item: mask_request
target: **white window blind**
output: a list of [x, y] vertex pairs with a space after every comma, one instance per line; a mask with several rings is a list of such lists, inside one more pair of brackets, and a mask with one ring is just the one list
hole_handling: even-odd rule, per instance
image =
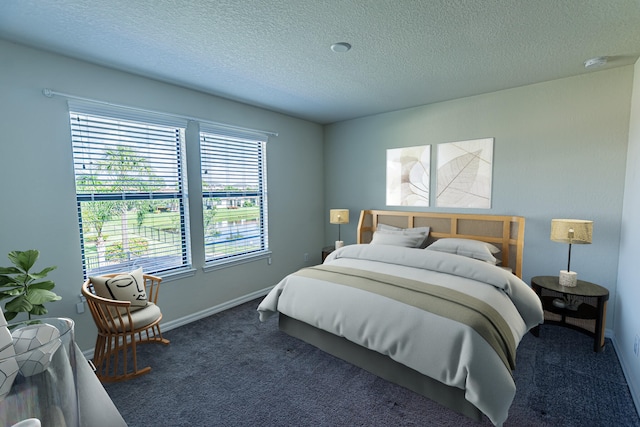
[[203, 210], [205, 242], [205, 260], [208, 264], [261, 255], [268, 252], [267, 192], [266, 173], [266, 137], [254, 134], [226, 131], [222, 129], [202, 127], [200, 135], [201, 159], [201, 172], [203, 187]]
[[139, 114], [131, 115], [125, 110], [112, 110], [70, 102], [70, 114], [78, 213], [82, 250], [82, 260], [86, 276], [115, 272], [129, 271], [139, 267], [146, 273], [170, 272], [189, 267], [191, 262], [190, 251], [184, 151], [186, 123], [167, 117]]

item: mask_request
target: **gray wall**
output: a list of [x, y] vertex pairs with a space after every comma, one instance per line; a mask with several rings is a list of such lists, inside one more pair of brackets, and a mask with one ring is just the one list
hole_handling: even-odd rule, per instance
[[638, 245], [640, 241], [640, 224], [637, 220], [640, 216], [640, 84], [640, 59], [635, 66], [627, 162], [624, 202], [622, 217], [622, 233], [620, 247], [620, 257], [617, 293], [615, 297], [616, 310], [614, 322], [614, 332], [617, 353], [626, 374], [629, 385], [636, 402], [636, 407], [640, 409], [640, 311], [637, 306], [640, 301], [640, 287], [638, 275], [638, 264], [640, 260]]
[[[305, 265], [303, 253], [310, 253], [308, 264], [320, 262], [324, 221], [323, 212], [322, 127], [316, 124], [152, 80], [21, 46], [0, 40], [0, 157], [2, 165], [0, 169], [0, 266], [10, 265], [5, 254], [12, 250], [40, 249], [41, 257], [38, 266], [58, 265], [58, 269], [49, 275], [56, 283], [56, 292], [63, 297], [62, 301], [49, 304], [50, 315], [70, 317], [76, 321], [76, 339], [83, 350], [93, 349], [95, 330], [90, 313], [76, 314], [82, 278], [79, 235], [76, 212], [68, 111], [64, 98], [46, 98], [41, 92], [43, 88], [124, 105], [196, 117], [241, 126], [279, 132], [279, 136], [269, 140], [267, 152], [270, 246], [273, 252], [271, 265], [262, 260], [204, 273], [198, 264], [194, 277], [162, 283], [160, 298], [165, 323], [175, 322], [255, 294], [277, 283], [283, 276]], [[202, 247], [193, 247], [194, 260], [204, 260]], [[195, 219], [202, 219], [198, 204], [191, 203]], [[201, 222], [193, 221], [192, 230], [202, 232]]]
[[[349, 208], [353, 219], [341, 232], [346, 244], [356, 242], [357, 213], [362, 209], [385, 209], [385, 171], [386, 149], [488, 137], [495, 137], [492, 209], [460, 211], [526, 216], [523, 279], [528, 282], [535, 275], [557, 275], [560, 269], [566, 269], [568, 246], [549, 240], [551, 218], [571, 218], [594, 220], [593, 244], [573, 246], [571, 267], [581, 279], [601, 284], [611, 291], [611, 301], [607, 315], [607, 328], [610, 335], [616, 308], [616, 289], [620, 229], [627, 148], [633, 66], [629, 66], [559, 80], [332, 124], [325, 127], [325, 178], [326, 222], [329, 208]], [[336, 226], [326, 226], [325, 243], [329, 244], [337, 238]], [[422, 210], [437, 211], [444, 209], [429, 208]]]

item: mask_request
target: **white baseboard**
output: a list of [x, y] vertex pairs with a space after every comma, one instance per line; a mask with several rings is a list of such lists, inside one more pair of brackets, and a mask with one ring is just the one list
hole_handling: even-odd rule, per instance
[[[166, 332], [212, 315], [221, 312], [266, 295], [273, 287], [269, 287], [229, 301], [189, 315], [170, 321], [161, 323], [160, 327], [163, 332]], [[89, 349], [91, 350], [84, 351], [83, 354], [87, 360], [93, 359], [94, 349]]]
[[232, 300], [189, 315], [181, 318], [164, 323], [161, 323], [161, 331], [168, 331], [204, 318], [209, 316], [232, 308], [265, 295], [272, 289], [270, 287]]
[[625, 378], [627, 383], [634, 403], [637, 411], [640, 416], [640, 389], [638, 389], [638, 385], [634, 383], [629, 373], [630, 371], [629, 366], [627, 362], [624, 358], [622, 351], [619, 351], [615, 337], [610, 337], [615, 351], [622, 368]]

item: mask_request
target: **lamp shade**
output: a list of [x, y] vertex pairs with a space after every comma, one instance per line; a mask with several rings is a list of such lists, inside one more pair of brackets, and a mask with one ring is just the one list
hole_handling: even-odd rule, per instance
[[550, 239], [556, 242], [572, 244], [590, 244], [592, 240], [593, 221], [588, 220], [570, 219], [552, 219]]
[[331, 209], [330, 212], [330, 223], [333, 224], [345, 224], [349, 223], [349, 210], [347, 209]]

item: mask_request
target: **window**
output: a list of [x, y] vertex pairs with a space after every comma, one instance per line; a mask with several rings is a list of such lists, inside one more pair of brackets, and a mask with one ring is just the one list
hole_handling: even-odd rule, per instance
[[169, 118], [70, 102], [70, 113], [78, 214], [82, 249], [83, 268], [86, 276], [115, 272], [129, 271], [141, 266], [145, 273], [173, 272], [191, 266], [184, 153], [186, 123]]
[[214, 128], [201, 127], [200, 139], [204, 229], [205, 261], [210, 264], [229, 262], [255, 256], [265, 255], [269, 252], [268, 245], [266, 171], [266, 137], [227, 131]]

